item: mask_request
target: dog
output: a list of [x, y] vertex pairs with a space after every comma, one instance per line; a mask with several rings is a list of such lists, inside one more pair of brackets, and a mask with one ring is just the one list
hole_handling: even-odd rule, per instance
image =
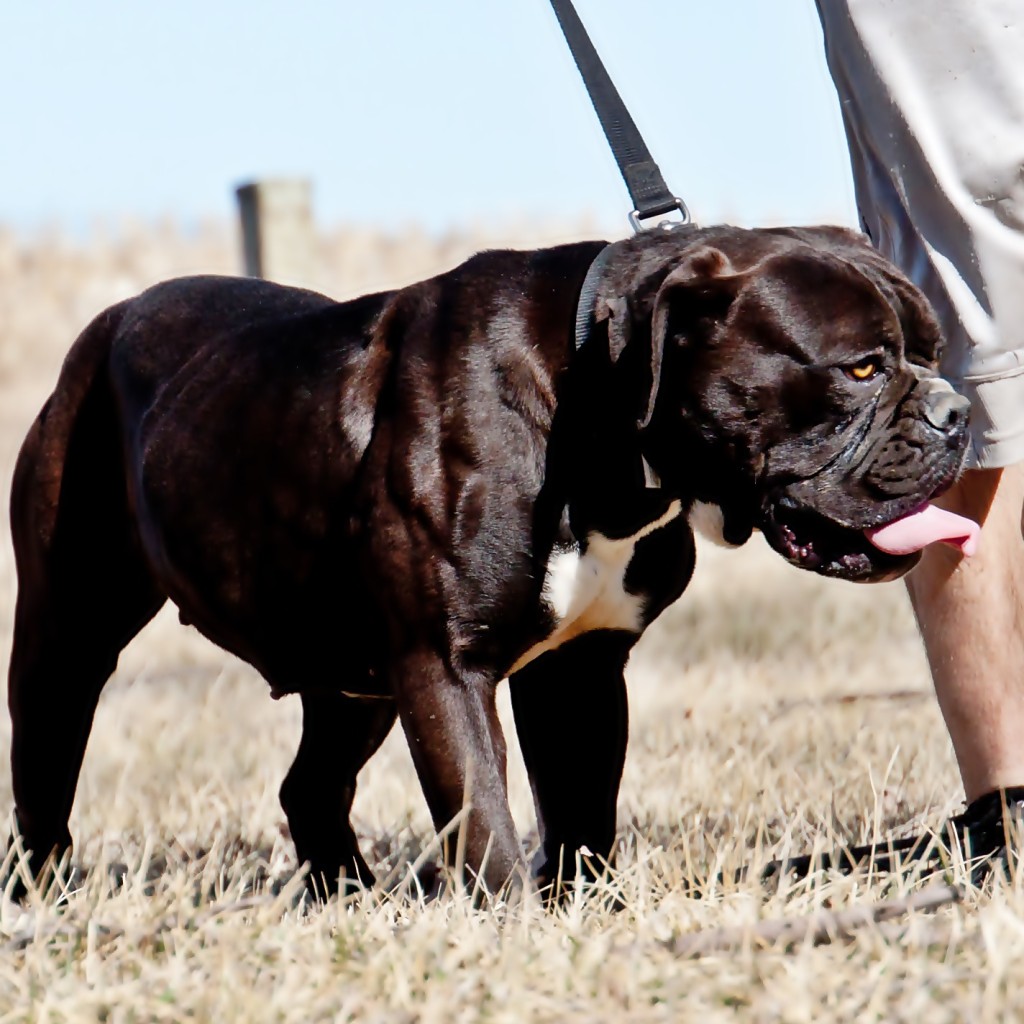
[[[832, 577], [865, 582], [896, 578], [919, 556], [878, 539], [954, 482], [965, 454], [968, 404], [936, 375], [941, 335], [925, 298], [860, 235], [840, 228], [762, 229], [676, 227], [620, 241], [479, 254], [453, 270], [409, 287], [343, 302], [255, 279], [195, 276], [162, 283], [99, 314], [76, 341], [19, 454], [10, 502], [18, 587], [9, 687], [15, 822], [35, 874], [71, 848], [68, 821], [96, 702], [121, 650], [169, 598], [185, 623], [258, 669], [276, 697], [298, 692], [304, 709], [301, 743], [279, 793], [296, 849], [316, 893], [374, 883], [349, 820], [358, 772], [400, 718], [435, 825], [442, 828], [469, 802], [463, 861], [492, 893], [521, 872], [523, 855], [507, 802], [504, 741], [495, 713], [496, 686], [506, 675], [543, 838], [534, 873], [545, 886], [581, 852], [610, 858], [628, 727], [623, 667], [642, 630], [684, 591], [694, 568], [694, 523], [739, 546], [756, 530], [791, 564]], [[581, 554], [569, 607], [555, 609], [548, 567], [566, 549]]]

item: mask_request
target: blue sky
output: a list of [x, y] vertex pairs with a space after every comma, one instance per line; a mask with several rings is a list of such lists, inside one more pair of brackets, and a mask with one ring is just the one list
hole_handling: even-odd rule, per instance
[[[175, 216], [185, 222], [234, 216], [233, 185], [262, 176], [301, 175], [312, 179], [317, 219], [393, 229], [416, 222], [431, 231], [527, 217], [572, 220], [589, 213], [601, 224], [622, 226], [629, 201], [547, 0], [294, 0], [290, 3], [226, 0], [130, 3], [125, 0], [7, 0], [0, 8], [0, 106], [5, 121], [0, 152], [0, 224], [25, 232], [56, 223], [78, 233], [100, 218]], [[837, 104], [825, 66], [813, 0], [578, 0], [578, 10], [671, 187], [688, 201], [701, 222], [853, 221], [853, 201]]]

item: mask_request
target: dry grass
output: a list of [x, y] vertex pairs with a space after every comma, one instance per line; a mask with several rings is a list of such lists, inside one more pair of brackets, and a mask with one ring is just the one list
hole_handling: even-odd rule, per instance
[[[354, 817], [370, 862], [397, 893], [371, 893], [311, 911], [295, 906], [299, 887], [276, 793], [298, 739], [299, 709], [294, 697], [275, 704], [252, 670], [220, 653], [165, 612], [126, 653], [100, 704], [72, 821], [87, 879], [59, 906], [44, 900], [0, 937], [0, 1021], [363, 1020], [385, 1021], [840, 1020], [997, 1020], [1024, 1014], [1024, 883], [1017, 877], [936, 912], [857, 929], [845, 942], [762, 947], [751, 930], [758, 922], [852, 908], [917, 890], [919, 879], [824, 877], [768, 892], [755, 882], [717, 884], [718, 874], [818, 844], [863, 841], [899, 825], [935, 826], [955, 807], [960, 787], [901, 587], [860, 588], [800, 574], [754, 541], [739, 553], [702, 549], [696, 582], [645, 639], [631, 664], [631, 744], [621, 796], [617, 875], [610, 884], [550, 914], [532, 904], [476, 910], [456, 896], [425, 904], [409, 891], [407, 866], [432, 842], [428, 818], [402, 739], [394, 734], [364, 772]], [[127, 229], [77, 248], [55, 238], [21, 241], [0, 233], [0, 469], [7, 480], [18, 443], [76, 331], [105, 304], [176, 272], [235, 270], [235, 239], [213, 226], [185, 239], [168, 227]], [[340, 295], [414, 279], [498, 238], [386, 239], [341, 233], [322, 239], [323, 288]], [[717, 928], [740, 928], [735, 947], [691, 960], [672, 941], [678, 937]], [[527, 843], [537, 842], [523, 766], [512, 753], [512, 807]], [[6, 531], [0, 554], [0, 644], [9, 646], [14, 580]], [[10, 808], [9, 778], [3, 770], [0, 808]], [[0, 736], [5, 761], [10, 729], [4, 720]], [[611, 893], [626, 909], [608, 910]]]

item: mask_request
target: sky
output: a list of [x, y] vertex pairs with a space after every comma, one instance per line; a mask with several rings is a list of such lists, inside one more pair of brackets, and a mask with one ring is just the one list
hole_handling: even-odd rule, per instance
[[[396, 230], [416, 224], [433, 233], [527, 219], [624, 225], [630, 201], [547, 0], [247, 0], [180, 0], [144, 3], [125, 0], [0, 0], [0, 226], [26, 233], [57, 226], [78, 234], [100, 220], [176, 218], [185, 225], [235, 216], [234, 186], [264, 177], [297, 176], [311, 180], [317, 221]], [[854, 224], [852, 190], [837, 102], [827, 73], [813, 0], [577, 0], [578, 11], [671, 188], [686, 200], [700, 223], [730, 220], [744, 224], [829, 221]]]

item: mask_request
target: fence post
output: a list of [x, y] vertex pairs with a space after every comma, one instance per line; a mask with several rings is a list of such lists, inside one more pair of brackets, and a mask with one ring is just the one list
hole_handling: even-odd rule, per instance
[[300, 179], [270, 179], [241, 185], [236, 189], [241, 223], [245, 275], [268, 279], [279, 283], [310, 287], [314, 272], [314, 239], [310, 182]]

